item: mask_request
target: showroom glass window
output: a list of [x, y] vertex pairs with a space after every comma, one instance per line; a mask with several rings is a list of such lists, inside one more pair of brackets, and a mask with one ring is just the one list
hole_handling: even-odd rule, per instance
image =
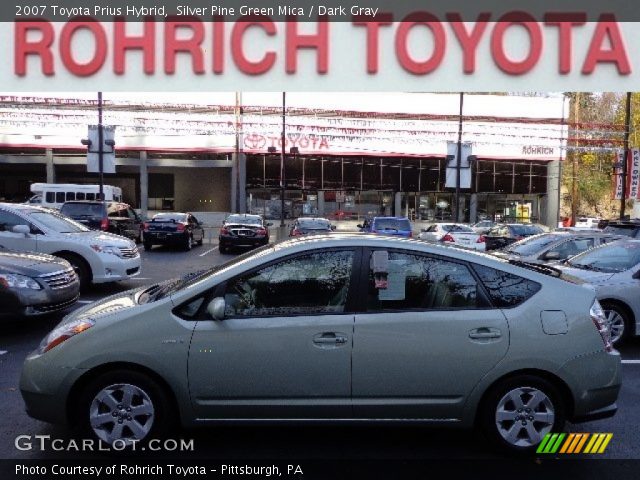
[[386, 277], [381, 280], [379, 275], [375, 275], [370, 266], [367, 305], [368, 312], [391, 310], [471, 309], [486, 306], [478, 296], [476, 280], [466, 265], [426, 255], [390, 251]]
[[344, 312], [352, 269], [354, 252], [350, 250], [324, 251], [289, 258], [248, 275], [232, 281], [227, 286], [225, 296], [226, 308], [225, 317], [285, 316], [311, 314], [330, 314]]

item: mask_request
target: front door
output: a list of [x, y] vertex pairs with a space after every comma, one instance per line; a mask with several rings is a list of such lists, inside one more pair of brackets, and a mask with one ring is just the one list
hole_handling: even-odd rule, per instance
[[[509, 341], [509, 332], [506, 320], [500, 309], [491, 309], [468, 265], [445, 258], [414, 252], [398, 250], [388, 252], [388, 271], [385, 278], [370, 271], [363, 309], [366, 313], [356, 315], [353, 354], [353, 390], [354, 416], [362, 418], [411, 418], [434, 419], [440, 421], [460, 418], [466, 398], [481, 378], [499, 362], [507, 352]], [[370, 263], [364, 260], [365, 268]]]
[[219, 294], [225, 296], [225, 319], [198, 321], [192, 339], [189, 358], [189, 380], [192, 402], [198, 418], [346, 418], [351, 416], [351, 355], [354, 314], [350, 312], [348, 297], [352, 288], [352, 274], [356, 250], [336, 250], [290, 256], [228, 281]]

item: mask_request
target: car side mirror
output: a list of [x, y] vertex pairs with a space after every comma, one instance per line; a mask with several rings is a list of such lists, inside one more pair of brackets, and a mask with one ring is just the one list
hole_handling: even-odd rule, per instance
[[357, 226], [356, 224], [357, 228], [360, 228], [361, 229], [365, 227], [361, 224], [357, 224]]
[[273, 226], [273, 223], [272, 222], [268, 222], [264, 225], [267, 227]]
[[14, 233], [22, 234], [26, 236], [30, 234], [31, 232], [31, 228], [27, 225], [16, 225], [10, 230]]
[[561, 257], [559, 252], [555, 251], [549, 251], [544, 255], [544, 259], [547, 260], [559, 260]]
[[211, 318], [215, 320], [223, 320], [225, 315], [226, 303], [224, 297], [215, 297], [207, 306], [207, 311]]
[[331, 225], [330, 228], [333, 232], [334, 231], [336, 230], [336, 225]]

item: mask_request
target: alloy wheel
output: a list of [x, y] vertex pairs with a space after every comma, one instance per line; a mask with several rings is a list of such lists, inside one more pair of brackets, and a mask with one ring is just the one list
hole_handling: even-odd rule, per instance
[[605, 319], [606, 317], [606, 323], [610, 333], [611, 337], [611, 342], [616, 343], [623, 337], [625, 328], [625, 321], [623, 317], [620, 313], [613, 309], [604, 309]]
[[150, 397], [145, 391], [135, 385], [125, 384], [114, 384], [104, 388], [96, 394], [90, 405], [89, 418], [92, 430], [99, 439], [110, 445], [117, 441], [127, 445], [145, 438], [151, 430], [155, 419], [155, 410]]
[[520, 387], [509, 391], [499, 400], [495, 413], [495, 424], [500, 435], [510, 445], [518, 447], [531, 447], [536, 445], [552, 430], [555, 420], [555, 411], [554, 406], [549, 396], [542, 391], [532, 387]]

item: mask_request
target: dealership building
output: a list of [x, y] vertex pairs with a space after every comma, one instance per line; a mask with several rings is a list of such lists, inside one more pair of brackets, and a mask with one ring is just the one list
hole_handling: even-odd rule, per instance
[[[162, 210], [205, 212], [253, 212], [279, 219], [283, 184], [287, 217], [310, 215], [359, 218], [376, 215], [405, 215], [418, 220], [448, 219], [453, 217], [456, 144], [460, 138], [462, 149], [460, 212], [467, 221], [490, 218], [558, 224], [560, 168], [565, 157], [567, 104], [562, 95], [536, 96], [469, 94], [392, 93], [286, 93], [284, 112], [285, 153], [282, 159], [283, 94], [271, 92], [215, 93], [104, 93], [103, 124], [115, 127], [116, 174], [105, 174], [105, 183], [122, 187], [126, 201], [144, 212]], [[87, 173], [86, 148], [81, 143], [90, 125], [98, 123], [96, 93], [17, 93], [0, 95], [0, 199], [16, 201], [28, 198], [32, 182], [97, 183], [97, 174]]]

